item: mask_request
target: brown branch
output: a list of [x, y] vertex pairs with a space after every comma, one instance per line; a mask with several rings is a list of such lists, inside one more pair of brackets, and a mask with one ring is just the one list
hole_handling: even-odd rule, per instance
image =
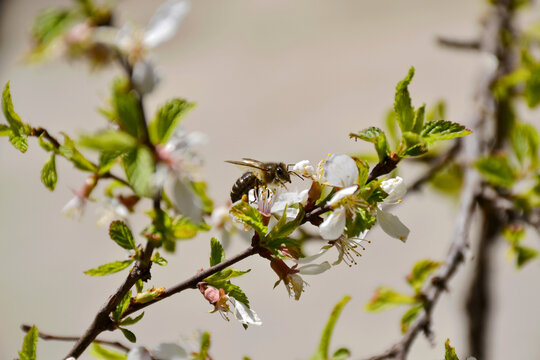
[[[39, 333], [39, 338], [44, 340], [63, 341], [73, 342], [78, 341], [80, 337], [74, 336], [63, 336], [53, 335], [43, 332], [40, 328]], [[111, 341], [107, 340], [95, 339], [94, 342], [100, 344], [108, 345], [119, 349], [126, 352], [130, 351], [129, 347], [117, 341]], [[21, 325], [21, 328], [24, 332], [28, 332], [30, 330], [31, 326], [23, 324], [25, 325]]]
[[441, 36], [436, 38], [438, 45], [454, 49], [463, 50], [471, 50], [476, 51], [480, 50], [481, 44], [480, 40], [463, 40], [453, 39]]
[[397, 155], [393, 154], [395, 155], [391, 157], [387, 157], [383, 160], [378, 163], [372, 170], [369, 175], [367, 181], [366, 179], [366, 184], [368, 184], [372, 181], [383, 175], [387, 174], [394, 170], [397, 166], [401, 159]]

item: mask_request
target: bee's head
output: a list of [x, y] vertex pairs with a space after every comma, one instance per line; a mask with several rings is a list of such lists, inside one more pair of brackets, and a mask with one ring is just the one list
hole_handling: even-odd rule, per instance
[[278, 178], [282, 181], [286, 182], [291, 183], [291, 180], [289, 172], [286, 164], [282, 163], [279, 163], [276, 169], [276, 174]]

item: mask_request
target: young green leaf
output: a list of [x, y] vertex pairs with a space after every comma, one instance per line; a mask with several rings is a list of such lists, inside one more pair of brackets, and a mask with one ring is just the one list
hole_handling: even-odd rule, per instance
[[44, 165], [41, 171], [41, 180], [46, 187], [50, 190], [53, 191], [57, 182], [57, 174], [56, 169], [55, 158], [56, 154], [53, 153], [48, 161]]
[[130, 317], [127, 317], [120, 322], [119, 325], [126, 326], [134, 325], [142, 319], [144, 315], [144, 312], [141, 313], [141, 314], [134, 318]]
[[425, 104], [418, 108], [417, 110], [414, 117], [414, 124], [412, 130], [411, 130], [413, 133], [420, 134], [423, 128], [424, 121], [425, 115]]
[[127, 340], [133, 343], [136, 343], [136, 335], [132, 332], [129, 330], [125, 328], [119, 327], [119, 328]]
[[123, 248], [128, 250], [135, 249], [136, 245], [135, 246], [135, 241], [131, 231], [127, 225], [123, 221], [116, 220], [111, 223], [109, 227], [109, 234], [110, 238]]
[[25, 136], [20, 136], [14, 135], [13, 133], [9, 136], [9, 140], [14, 147], [23, 153], [24, 153], [28, 150], [27, 137]]
[[90, 347], [90, 355], [94, 357], [95, 358], [103, 360], [126, 360], [127, 356], [123, 354], [113, 351], [102, 346], [97, 343], [94, 342], [91, 349]]
[[70, 11], [66, 9], [50, 8], [39, 13], [32, 26], [31, 32], [37, 46], [46, 46], [64, 32], [67, 26], [72, 19]]
[[203, 212], [207, 214], [211, 214], [213, 210], [213, 201], [207, 194], [207, 185], [203, 180], [198, 182], [190, 182], [189, 185], [194, 194], [197, 196], [201, 203]]
[[39, 144], [45, 151], [50, 152], [54, 151], [55, 150], [55, 146], [45, 137], [45, 133], [43, 133], [38, 137]]
[[113, 96], [112, 100], [113, 108], [113, 120], [119, 125], [121, 129], [135, 138], [141, 140], [143, 139], [145, 132], [143, 128], [143, 116], [138, 98], [135, 92], [132, 90], [130, 82], [127, 78], [119, 78], [114, 81], [113, 86]]
[[152, 194], [152, 179], [155, 167], [153, 156], [149, 149], [145, 146], [141, 146], [126, 154], [123, 158], [125, 171], [129, 182], [137, 195], [143, 197], [150, 197]]
[[538, 162], [538, 150], [540, 141], [539, 139], [539, 135], [535, 127], [529, 124], [519, 122], [514, 125], [510, 138], [511, 144], [517, 159], [522, 165], [528, 157], [533, 165]]
[[438, 120], [434, 121], [430, 121], [425, 123], [420, 134], [423, 139], [428, 146], [438, 141], [447, 140], [465, 136], [471, 134], [472, 131], [459, 124], [444, 120]]
[[9, 139], [13, 146], [23, 153], [27, 151], [27, 137], [30, 133], [31, 127], [23, 123], [19, 116], [15, 111], [12, 101], [10, 90], [10, 84], [8, 81], [5, 86], [4, 90], [2, 94], [2, 107], [4, 115], [10, 127]]
[[22, 348], [19, 354], [20, 360], [36, 360], [36, 347], [39, 336], [39, 331], [35, 325], [30, 328], [30, 329], [25, 336], [23, 342]]
[[4, 124], [0, 124], [0, 137], [7, 136], [11, 136], [12, 133], [10, 128], [9, 126]]
[[159, 109], [153, 121], [149, 125], [149, 131], [151, 140], [153, 144], [165, 144], [188, 112], [196, 105], [194, 103], [190, 103], [183, 99], [176, 98], [169, 101]]
[[129, 305], [131, 300], [132, 295], [132, 291], [130, 290], [122, 299], [118, 304], [112, 314], [114, 320], [117, 322], [120, 320], [123, 314]]
[[203, 332], [201, 336], [199, 353], [196, 355], [194, 359], [199, 360], [204, 360], [208, 359], [208, 355], [210, 344], [210, 333], [208, 332]]
[[403, 132], [402, 136], [403, 142], [400, 148], [402, 150], [398, 153], [401, 157], [408, 156], [418, 156], [423, 154], [427, 152], [427, 148], [424, 142], [422, 137], [415, 133], [411, 132]]
[[486, 180], [492, 184], [498, 186], [507, 187], [511, 187], [517, 179], [517, 174], [513, 167], [506, 156], [502, 155], [497, 156], [493, 155], [484, 157], [477, 160], [474, 165], [476, 168], [484, 178]]
[[429, 259], [425, 259], [417, 262], [414, 266], [410, 275], [407, 276], [407, 281], [416, 292], [420, 291], [425, 281], [442, 263], [434, 261]]
[[102, 276], [112, 274], [120, 271], [126, 268], [135, 260], [132, 259], [122, 261], [117, 261], [105, 264], [93, 269], [88, 270], [84, 272], [86, 275], [93, 276]]
[[60, 155], [72, 162], [75, 167], [81, 170], [91, 172], [96, 172], [96, 167], [80, 153], [76, 147], [75, 143], [67, 134], [63, 133], [62, 134], [64, 137], [64, 143], [58, 150]]
[[331, 313], [327, 323], [322, 333], [318, 348], [316, 352], [312, 357], [311, 360], [327, 360], [330, 358], [328, 357], [331, 338], [337, 321], [342, 311], [346, 304], [350, 301], [351, 297], [349, 296], [345, 296], [336, 304]]
[[413, 130], [415, 113], [411, 103], [411, 99], [409, 94], [408, 87], [412, 80], [415, 70], [412, 66], [409, 71], [407, 76], [401, 81], [400, 81], [396, 87], [395, 99], [394, 106], [394, 110], [397, 115], [397, 121], [400, 128], [402, 132], [411, 131]]
[[365, 311], [372, 312], [378, 312], [386, 310], [400, 305], [413, 304], [417, 301], [414, 297], [404, 294], [398, 292], [390, 288], [382, 286], [376, 290], [375, 294], [372, 298], [364, 307]]
[[264, 241], [268, 242], [275, 239], [280, 239], [285, 238], [292, 234], [301, 224], [305, 214], [305, 212], [301, 204], [299, 204], [299, 210], [296, 218], [288, 222], [286, 214], [287, 212], [287, 205], [285, 208], [280, 219], [274, 226], [271, 231], [267, 234]]
[[519, 245], [514, 247], [514, 251], [516, 252], [516, 266], [519, 268], [523, 267], [525, 264], [539, 256], [538, 255], [538, 251], [532, 248], [527, 247]]
[[455, 352], [455, 349], [450, 345], [450, 341], [448, 338], [445, 343], [445, 360], [459, 360]]
[[86, 135], [81, 137], [79, 141], [80, 145], [89, 148], [104, 152], [112, 153], [118, 156], [119, 155], [128, 152], [137, 146], [137, 140], [132, 136], [124, 132], [115, 130], [105, 130], [92, 135]]
[[265, 235], [268, 231], [267, 227], [263, 223], [262, 217], [258, 210], [251, 206], [247, 202], [241, 201], [230, 209], [230, 213], [241, 221], [254, 229], [259, 235], [261, 239], [265, 237]]
[[214, 266], [224, 261], [225, 259], [225, 253], [223, 248], [220, 242], [219, 242], [215, 237], [211, 239], [211, 249], [210, 262], [210, 266]]
[[330, 358], [330, 360], [344, 360], [350, 357], [351, 355], [351, 351], [346, 348], [339, 348], [339, 349], [334, 352], [334, 353]]
[[391, 154], [388, 145], [387, 139], [384, 131], [379, 128], [375, 127], [369, 127], [369, 128], [362, 130], [357, 133], [350, 133], [349, 136], [351, 138], [360, 139], [374, 144], [376, 151], [378, 155], [379, 161], [382, 161]]
[[404, 333], [407, 331], [410, 325], [419, 314], [422, 309], [423, 309], [423, 305], [417, 305], [413, 306], [402, 316], [401, 321], [401, 332]]
[[165, 266], [168, 264], [168, 261], [162, 257], [161, 256], [157, 250], [151, 260], [152, 262], [158, 264], [156, 265]]

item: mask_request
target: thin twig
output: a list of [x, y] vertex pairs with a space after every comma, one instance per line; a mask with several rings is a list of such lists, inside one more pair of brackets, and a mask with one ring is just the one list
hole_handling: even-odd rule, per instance
[[[74, 336], [63, 336], [53, 335], [43, 332], [40, 328], [39, 333], [39, 337], [44, 340], [63, 341], [73, 342], [78, 341], [80, 337]], [[97, 343], [111, 346], [122, 350], [126, 352], [130, 351], [129, 347], [117, 341], [111, 341], [107, 340], [95, 339], [94, 342]], [[31, 326], [23, 324], [25, 325], [21, 325], [21, 329], [25, 332], [27, 332], [30, 330]]]
[[463, 40], [453, 39], [441, 36], [436, 39], [439, 45], [444, 47], [448, 47], [454, 49], [479, 51], [481, 44], [479, 40]]

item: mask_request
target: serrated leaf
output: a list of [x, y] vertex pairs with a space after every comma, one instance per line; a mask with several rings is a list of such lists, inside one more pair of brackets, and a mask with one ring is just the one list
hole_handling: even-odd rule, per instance
[[107, 360], [126, 360], [127, 356], [117, 352], [113, 351], [102, 346], [97, 343], [94, 342], [91, 349], [90, 350], [90, 355], [98, 359]]
[[292, 234], [301, 224], [305, 214], [305, 212], [301, 204], [299, 204], [299, 210], [296, 218], [288, 222], [286, 214], [287, 212], [287, 205], [285, 208], [280, 219], [274, 226], [271, 231], [267, 234], [264, 241], [269, 242], [274, 239], [278, 239], [285, 238]]
[[132, 295], [132, 291], [130, 289], [118, 304], [112, 314], [113, 315], [113, 319], [117, 322], [120, 320], [123, 314], [129, 305], [131, 300]]
[[382, 161], [391, 154], [388, 145], [387, 139], [384, 131], [379, 128], [375, 127], [369, 127], [369, 128], [362, 130], [357, 133], [350, 133], [349, 136], [351, 138], [360, 139], [374, 144], [376, 151], [378, 155], [379, 161]]
[[267, 227], [264, 225], [262, 217], [258, 210], [251, 206], [247, 202], [241, 201], [234, 206], [230, 209], [230, 214], [234, 216], [247, 225], [254, 229], [258, 233], [260, 238], [263, 239], [268, 231]]
[[185, 116], [195, 105], [194, 103], [190, 103], [183, 99], [176, 98], [171, 100], [170, 100], [159, 109], [153, 121], [150, 123], [148, 128], [151, 140], [153, 144], [165, 144], [169, 139]]
[[400, 81], [396, 87], [395, 99], [394, 106], [394, 110], [397, 116], [397, 121], [400, 128], [402, 132], [412, 131], [414, 124], [414, 119], [415, 113], [411, 103], [411, 99], [409, 94], [408, 87], [412, 80], [415, 70], [412, 66], [409, 71], [407, 76], [401, 81]]
[[337, 321], [342, 311], [346, 304], [350, 301], [351, 297], [349, 296], [345, 296], [335, 305], [323, 330], [317, 351], [312, 357], [311, 360], [327, 360], [328, 358], [330, 343], [333, 332]]
[[129, 80], [125, 78], [118, 78], [113, 84], [113, 96], [112, 101], [113, 107], [112, 118], [120, 127], [124, 131], [137, 139], [142, 140], [145, 132], [143, 128], [143, 116], [138, 98], [135, 92], [133, 91]]
[[138, 196], [145, 197], [152, 197], [152, 179], [155, 167], [154, 165], [154, 161], [151, 151], [145, 146], [141, 146], [126, 154], [123, 158], [124, 166], [128, 180], [134, 191]]
[[538, 159], [539, 135], [535, 127], [529, 124], [519, 122], [514, 125], [510, 138], [511, 144], [518, 161], [523, 164], [526, 158], [530, 158], [532, 165], [536, 163]]
[[407, 281], [415, 291], [415, 292], [419, 292], [423, 285], [425, 281], [442, 263], [438, 262], [429, 259], [425, 259], [417, 262], [414, 266], [411, 273], [407, 278]]
[[168, 263], [168, 261], [162, 257], [161, 256], [159, 253], [160, 252], [156, 252], [152, 258], [151, 261], [161, 266], [166, 266]]
[[434, 121], [430, 121], [425, 123], [420, 134], [423, 139], [428, 146], [438, 141], [447, 140], [465, 136], [471, 134], [472, 131], [459, 124], [444, 120], [438, 120]]
[[135, 260], [132, 259], [122, 261], [117, 261], [105, 264], [93, 269], [88, 270], [84, 272], [86, 275], [93, 276], [102, 276], [112, 274], [120, 271], [126, 268]]
[[445, 343], [445, 360], [459, 360], [455, 352], [455, 349], [451, 346], [450, 345], [450, 341], [448, 338]]
[[417, 305], [412, 307], [406, 312], [405, 312], [401, 319], [401, 332], [404, 333], [408, 330], [410, 325], [418, 315], [423, 308], [423, 305]]
[[507, 157], [503, 155], [495, 156], [489, 156], [478, 159], [474, 164], [476, 168], [484, 178], [486, 180], [492, 184], [498, 186], [507, 187], [511, 187], [514, 183], [517, 177], [516, 172], [510, 163]]
[[425, 113], [425, 105], [423, 105], [419, 108], [418, 108], [415, 114], [414, 119], [414, 124], [412, 130], [411, 130], [413, 133], [420, 134], [423, 128]]
[[10, 90], [10, 84], [11, 83], [7, 82], [3, 91], [2, 96], [2, 107], [4, 115], [10, 127], [13, 137], [22, 137], [26, 138], [30, 133], [31, 129], [28, 125], [24, 124], [19, 116], [15, 111], [12, 101]]
[[365, 311], [372, 312], [378, 312], [382, 311], [401, 305], [410, 304], [414, 304], [417, 300], [412, 296], [400, 293], [388, 287], [382, 286], [376, 290], [375, 294], [372, 298], [364, 307]]
[[109, 234], [110, 238], [123, 248], [128, 250], [135, 249], [136, 245], [135, 246], [135, 241], [131, 231], [127, 225], [123, 221], [116, 220], [111, 223], [109, 227]]
[[144, 315], [144, 312], [143, 312], [134, 318], [131, 317], [127, 317], [120, 322], [119, 325], [126, 326], [134, 325], [142, 319]]
[[220, 242], [219, 242], [215, 237], [211, 239], [211, 249], [210, 262], [210, 266], [214, 266], [224, 261], [225, 259], [225, 253], [223, 248]]
[[423, 154], [427, 152], [427, 148], [424, 142], [422, 137], [415, 133], [411, 132], [403, 132], [402, 137], [403, 142], [400, 148], [401, 150], [399, 154], [401, 156], [418, 156]]
[[44, 165], [41, 171], [41, 180], [46, 187], [50, 190], [53, 191], [57, 182], [57, 174], [56, 169], [55, 158], [56, 154], [53, 153], [48, 161]]
[[137, 140], [132, 136], [124, 132], [115, 130], [105, 130], [92, 135], [85, 135], [80, 138], [79, 143], [82, 146], [104, 152], [108, 152], [118, 156], [131, 150], [137, 146]]
[[137, 342], [136, 341], [136, 335], [132, 332], [129, 330], [125, 328], [119, 327], [119, 328], [127, 340], [133, 343]]
[[60, 155], [61, 155], [73, 163], [74, 166], [79, 169], [84, 171], [95, 172], [97, 167], [93, 164], [80, 153], [76, 147], [75, 143], [67, 134], [63, 133], [62, 134], [64, 137], [64, 144], [60, 146], [58, 150]]
[[26, 334], [24, 338], [21, 351], [19, 353], [20, 360], [36, 360], [36, 347], [39, 336], [39, 332], [36, 326], [34, 324]]

